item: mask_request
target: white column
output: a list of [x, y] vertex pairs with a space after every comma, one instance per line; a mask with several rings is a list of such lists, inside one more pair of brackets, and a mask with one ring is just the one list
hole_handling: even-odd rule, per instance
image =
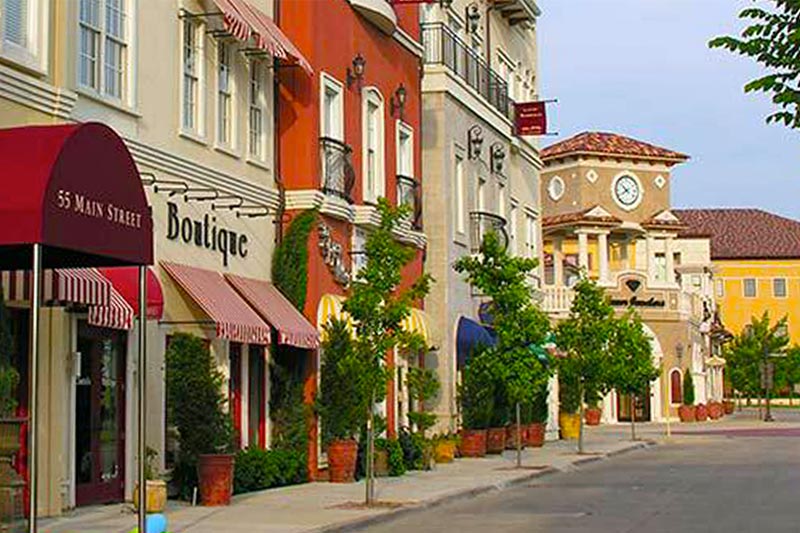
[[674, 240], [672, 236], [668, 236], [665, 240], [666, 283], [670, 284], [674, 284], [676, 279], [675, 274], [675, 269], [673, 251], [673, 242]]
[[608, 242], [608, 232], [603, 232], [598, 234], [597, 238], [598, 242], [599, 279], [601, 283], [607, 283], [609, 280], [609, 265]]
[[652, 284], [656, 277], [655, 252], [654, 239], [649, 233], [646, 237], [646, 265], [648, 281], [649, 284]]
[[579, 256], [578, 260], [580, 268], [588, 271], [589, 267], [588, 248], [588, 234], [580, 230], [577, 234], [578, 238]]
[[553, 239], [553, 255], [554, 277], [554, 285], [561, 288], [564, 284], [563, 253], [562, 248], [562, 237], [557, 237]]
[[546, 426], [546, 440], [559, 440], [559, 423], [558, 419], [559, 415], [559, 384], [557, 375], [552, 375], [548, 381], [548, 418]]

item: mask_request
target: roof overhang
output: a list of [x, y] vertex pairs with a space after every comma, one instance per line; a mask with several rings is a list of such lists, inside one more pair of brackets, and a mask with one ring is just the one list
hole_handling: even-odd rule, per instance
[[388, 35], [392, 35], [395, 31], [397, 27], [397, 17], [393, 7], [387, 0], [348, 0], [354, 9], [380, 29], [380, 30]]
[[508, 21], [509, 25], [524, 24], [531, 26], [535, 23], [536, 19], [541, 15], [541, 11], [534, 0], [493, 0], [494, 9], [497, 11]]

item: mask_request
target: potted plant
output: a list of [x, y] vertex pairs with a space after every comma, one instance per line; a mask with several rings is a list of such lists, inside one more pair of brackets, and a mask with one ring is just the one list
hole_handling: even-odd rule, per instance
[[315, 406], [320, 417], [323, 444], [327, 447], [330, 482], [347, 483], [354, 481], [357, 460], [358, 446], [356, 438], [364, 422], [369, 401], [365, 396], [365, 385], [359, 377], [364, 375], [361, 362], [355, 352], [348, 322], [341, 320], [331, 320], [325, 327], [325, 338], [322, 348], [322, 362], [320, 372], [320, 389]]
[[459, 398], [461, 407], [462, 425], [460, 451], [462, 457], [483, 457], [487, 451], [487, 431], [492, 420], [495, 395], [494, 362], [490, 352], [479, 347], [474, 353], [463, 372], [462, 382], [459, 388]]
[[408, 413], [409, 421], [420, 435], [424, 443], [423, 448], [423, 460], [428, 470], [435, 462], [435, 443], [427, 440], [426, 433], [436, 422], [437, 416], [433, 413], [425, 412], [425, 401], [435, 397], [439, 393], [440, 384], [436, 374], [433, 370], [416, 367], [410, 367], [408, 372], [406, 381], [410, 397], [414, 404], [415, 410]]
[[683, 403], [678, 409], [681, 422], [694, 422], [696, 418], [696, 409], [694, 405], [694, 388], [692, 375], [690, 370], [687, 369], [684, 373], [683, 382]]
[[735, 404], [733, 400], [729, 399], [725, 399], [724, 398], [723, 403], [724, 414], [727, 415], [733, 414], [735, 409]]
[[709, 402], [707, 407], [708, 411], [708, 417], [713, 420], [721, 419], [724, 413], [724, 409], [721, 403], [714, 401]]
[[704, 403], [700, 403], [695, 406], [695, 420], [699, 422], [706, 421], [709, 415], [708, 408]]
[[578, 438], [580, 431], [580, 389], [577, 375], [567, 371], [568, 367], [564, 365], [559, 375], [559, 402], [560, 406], [559, 415], [559, 425], [561, 438], [567, 440], [573, 440]]
[[[14, 358], [15, 348], [11, 325], [2, 290], [0, 288], [0, 481], [5, 487], [9, 493], [13, 491], [21, 493], [24, 482], [14, 469], [12, 463], [14, 454], [19, 451], [21, 442], [21, 433], [26, 419], [18, 416], [17, 394], [20, 376], [16, 368]], [[9, 503], [10, 498], [4, 497], [0, 503], [0, 532], [4, 523], [11, 524], [17, 520], [23, 519], [18, 509], [13, 508]]]
[[[148, 446], [146, 449], [145, 472], [147, 499], [146, 511], [148, 514], [159, 513], [163, 513], [166, 507], [167, 499], [167, 484], [159, 474], [157, 464], [158, 452], [154, 449]], [[134, 507], [138, 510], [139, 506], [139, 483], [137, 481], [134, 487], [133, 498]]]
[[198, 487], [202, 504], [207, 506], [228, 505], [233, 491], [233, 471], [234, 465], [232, 424], [225, 408], [226, 399], [223, 393], [224, 376], [219, 370], [214, 357], [203, 340], [193, 335], [180, 333], [172, 336], [166, 353], [167, 369], [167, 400], [168, 416], [178, 433], [179, 451], [173, 476], [183, 497], [188, 497], [194, 487]]
[[456, 455], [458, 445], [458, 441], [457, 437], [448, 433], [434, 437], [433, 441], [434, 453], [434, 459], [436, 463], [449, 463], [453, 461]]
[[602, 412], [599, 406], [602, 398], [598, 392], [594, 391], [589, 391], [587, 390], [585, 394], [586, 396], [586, 408], [584, 412], [584, 419], [587, 426], [598, 426], [600, 423]]
[[533, 447], [542, 447], [544, 444], [546, 426], [549, 414], [548, 405], [548, 391], [546, 385], [538, 389], [528, 410], [529, 416], [526, 426], [527, 445]]
[[500, 383], [496, 383], [494, 388], [495, 394], [489, 427], [487, 431], [487, 454], [500, 454], [505, 450], [506, 446], [507, 427], [510, 421], [510, 410], [504, 390]]

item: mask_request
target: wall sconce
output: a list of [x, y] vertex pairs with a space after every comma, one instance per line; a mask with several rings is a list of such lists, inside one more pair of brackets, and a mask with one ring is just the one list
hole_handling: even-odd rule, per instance
[[476, 124], [471, 127], [468, 131], [468, 159], [476, 159], [480, 157], [483, 143], [483, 130], [481, 126]]
[[347, 86], [351, 87], [354, 82], [358, 82], [360, 88], [364, 76], [366, 61], [359, 52], [356, 57], [352, 61], [352, 71], [350, 67], [347, 68], [346, 77]]
[[472, 34], [476, 33], [479, 27], [480, 18], [481, 18], [479, 6], [475, 1], [466, 7], [465, 14], [465, 18], [467, 22], [467, 31]]
[[401, 119], [403, 118], [404, 107], [406, 102], [407, 94], [406, 87], [401, 83], [390, 100], [390, 113], [393, 117], [397, 111]]
[[675, 350], [676, 356], [678, 360], [679, 366], [681, 366], [683, 357], [684, 347], [682, 343], [678, 343], [677, 345], [676, 343]]
[[504, 146], [498, 142], [493, 144], [490, 148], [490, 161], [492, 172], [496, 174], [502, 174], [503, 170], [503, 163], [506, 156]]

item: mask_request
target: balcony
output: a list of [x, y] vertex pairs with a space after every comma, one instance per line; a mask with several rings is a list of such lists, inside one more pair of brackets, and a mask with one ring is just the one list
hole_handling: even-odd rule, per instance
[[409, 206], [410, 210], [410, 220], [412, 228], [417, 231], [422, 231], [422, 200], [421, 189], [418, 182], [413, 178], [397, 174], [396, 179], [397, 202], [398, 206]]
[[470, 225], [471, 247], [473, 253], [479, 252], [484, 236], [492, 230], [497, 234], [501, 244], [504, 248], [508, 248], [509, 240], [506, 230], [506, 220], [502, 216], [492, 213], [478, 211], [470, 212]]
[[355, 181], [355, 172], [353, 168], [351, 158], [352, 150], [350, 146], [339, 140], [321, 136], [320, 141], [321, 165], [321, 190], [326, 194], [337, 197], [349, 203], [353, 203], [352, 192]]
[[512, 103], [508, 95], [508, 87], [506, 81], [490, 68], [480, 54], [472, 49], [456, 35], [454, 31], [442, 23], [428, 23], [422, 25], [422, 39], [425, 52], [424, 62], [428, 65], [444, 65], [484, 98], [493, 107], [506, 117], [512, 119]]
[[555, 315], [565, 315], [569, 313], [575, 295], [574, 290], [568, 287], [558, 286], [546, 286], [542, 289], [543, 297], [541, 307], [544, 312]]

